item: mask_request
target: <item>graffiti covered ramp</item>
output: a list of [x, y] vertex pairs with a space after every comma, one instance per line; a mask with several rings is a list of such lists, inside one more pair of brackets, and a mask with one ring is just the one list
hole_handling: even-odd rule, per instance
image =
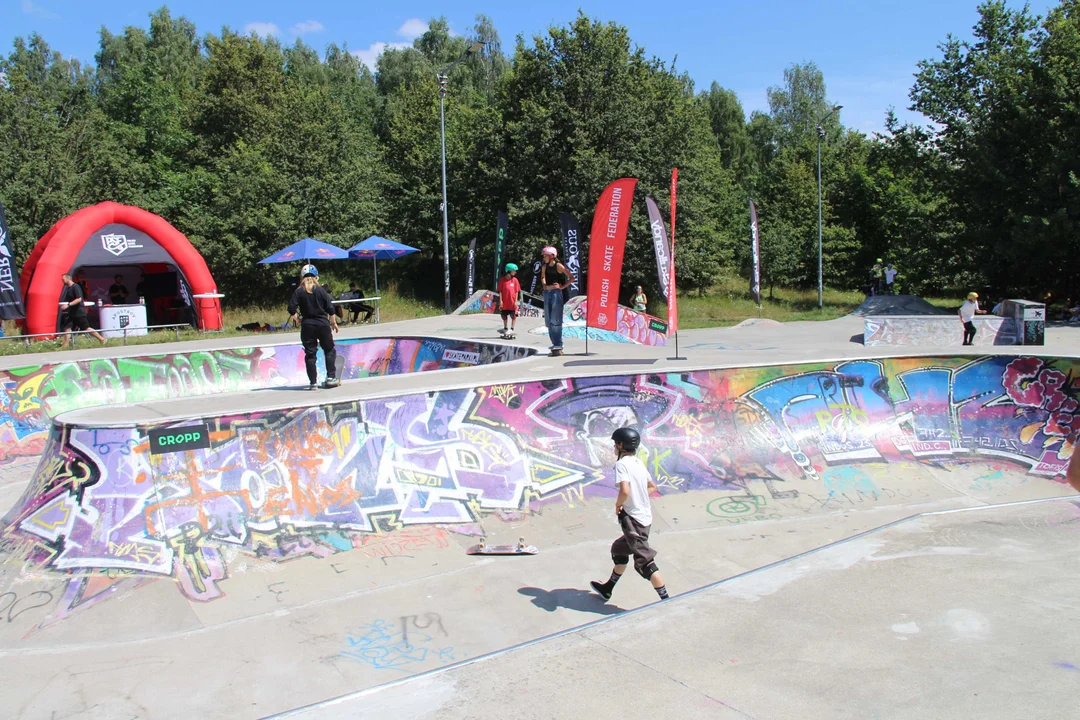
[[[626, 577], [611, 605], [588, 593], [588, 580], [606, 576], [614, 527], [610, 432], [629, 424], [643, 429], [642, 456], [660, 486], [653, 537], [669, 587], [677, 593], [750, 570], [919, 512], [1059, 496], [1070, 492], [1060, 479], [1075, 438], [1077, 360], [997, 355], [833, 361], [784, 366], [542, 379], [355, 399], [328, 394], [324, 404], [255, 411], [209, 407], [198, 417], [210, 427], [211, 448], [149, 455], [147, 431], [193, 424], [168, 420], [162, 403], [155, 421], [101, 423], [107, 411], [59, 416], [26, 493], [4, 518], [0, 640], [0, 669], [10, 681], [0, 703], [4, 718], [93, 713], [145, 717], [253, 717], [274, 713], [467, 659], [645, 604], [656, 598], [641, 578]], [[493, 543], [526, 540], [542, 549], [534, 558], [475, 558], [463, 553], [482, 533]]]

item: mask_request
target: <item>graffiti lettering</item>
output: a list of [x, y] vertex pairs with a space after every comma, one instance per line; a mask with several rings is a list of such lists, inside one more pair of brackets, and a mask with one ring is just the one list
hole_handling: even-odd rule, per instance
[[[576, 508], [615, 493], [611, 433], [620, 426], [642, 430], [641, 458], [665, 494], [702, 492], [707, 515], [724, 524], [770, 520], [789, 511], [826, 512], [872, 507], [875, 503], [927, 499], [928, 493], [889, 481], [899, 467], [916, 470], [918, 462], [993, 466], [972, 474], [976, 490], [1061, 476], [1076, 439], [1071, 420], [1080, 360], [993, 356], [959, 360], [914, 358], [867, 360], [812, 365], [568, 378], [364, 399], [311, 407], [202, 418], [214, 430], [214, 447], [152, 457], [145, 452], [146, 428], [59, 428], [53, 432], [22, 503], [10, 512], [0, 534], [0, 548], [35, 571], [65, 573], [70, 583], [65, 607], [83, 607], [103, 573], [121, 571], [132, 584], [170, 576], [187, 598], [205, 602], [221, 596], [229, 559], [244, 554], [279, 563], [303, 556], [323, 558], [358, 548], [369, 560], [413, 557], [450, 547], [447, 531], [473, 533], [479, 523], [520, 520], [555, 505]], [[40, 385], [42, 405], [50, 413], [61, 405], [55, 383], [132, 398], [135, 369], [154, 391], [254, 381], [252, 373], [292, 377], [303, 365], [282, 369], [286, 352], [191, 355], [183, 362], [153, 358], [116, 360], [117, 366], [72, 364]], [[410, 629], [395, 621], [387, 628], [367, 628], [345, 652], [383, 651], [405, 663], [419, 644]], [[396, 355], [408, 347], [421, 354], [462, 345], [441, 340], [425, 345], [359, 344], [349, 365], [369, 369], [391, 356], [390, 368], [420, 368], [422, 361]], [[10, 372], [8, 383], [29, 381], [35, 374]]]

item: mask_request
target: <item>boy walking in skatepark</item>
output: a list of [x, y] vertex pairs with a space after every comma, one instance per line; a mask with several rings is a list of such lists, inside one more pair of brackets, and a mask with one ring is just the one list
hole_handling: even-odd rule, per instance
[[606, 582], [590, 581], [592, 588], [606, 600], [610, 599], [615, 585], [625, 571], [632, 555], [636, 572], [651, 583], [662, 601], [669, 597], [662, 577], [654, 561], [657, 552], [649, 546], [648, 539], [652, 522], [651, 503], [648, 494], [658, 491], [646, 468], [636, 454], [640, 441], [640, 435], [634, 428], [625, 427], [615, 430], [612, 436], [617, 457], [615, 482], [619, 491], [616, 501], [616, 512], [623, 534], [611, 545], [611, 554], [614, 566], [611, 576]]
[[[500, 299], [500, 313], [503, 324], [500, 334], [506, 337], [515, 335], [517, 314], [518, 296], [521, 291], [520, 283], [517, 278], [518, 266], [513, 263], [507, 263], [505, 267], [506, 272], [500, 279], [498, 283], [498, 292]], [[506, 327], [509, 319], [511, 327]]]

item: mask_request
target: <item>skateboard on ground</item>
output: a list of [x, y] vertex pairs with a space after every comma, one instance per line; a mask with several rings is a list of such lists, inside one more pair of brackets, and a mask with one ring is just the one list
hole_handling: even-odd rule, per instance
[[513, 330], [500, 329], [499, 333], [502, 338], [510, 340], [516, 339], [516, 332]]
[[515, 544], [487, 545], [485, 538], [481, 538], [480, 542], [476, 545], [469, 548], [466, 553], [470, 555], [534, 555], [538, 553], [538, 548], [531, 545], [526, 545], [523, 537]]
[[555, 357], [562, 356], [563, 354], [563, 349], [553, 348], [550, 351], [550, 356]]

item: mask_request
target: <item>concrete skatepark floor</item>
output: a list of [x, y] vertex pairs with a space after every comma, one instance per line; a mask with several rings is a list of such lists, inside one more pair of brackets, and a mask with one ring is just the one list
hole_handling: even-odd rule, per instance
[[1080, 501], [1065, 500], [923, 516], [742, 575], [663, 603], [492, 657], [283, 715], [301, 719], [371, 717], [387, 712], [435, 720], [505, 717], [507, 706], [520, 718], [625, 717], [630, 708], [636, 717], [727, 718], [1062, 718], [1075, 716], [1080, 677], [1080, 610], [1075, 593], [1080, 584]]
[[[6, 678], [0, 713], [4, 717], [264, 717], [306, 706], [300, 717], [369, 717], [379, 710], [400, 717], [625, 717], [626, 712], [701, 717], [1061, 717], [1077, 691], [1076, 622], [1077, 561], [1069, 555], [1080, 512], [1064, 484], [993, 456], [994, 438], [985, 438], [987, 453], [934, 458], [903, 456], [824, 461], [815, 478], [786, 475], [774, 486], [754, 475], [687, 488], [671, 479], [656, 507], [655, 538], [669, 587], [679, 594], [728, 578], [729, 582], [661, 604], [641, 578], [626, 577], [609, 605], [587, 592], [589, 579], [606, 577], [614, 525], [610, 494], [593, 485], [514, 512], [485, 512], [474, 525], [389, 527], [356, 538], [348, 552], [331, 551], [302, 534], [276, 536], [293, 553], [281, 558], [227, 547], [220, 552], [228, 572], [212, 602], [177, 592], [180, 577], [101, 572], [82, 591], [100, 598], [46, 625], [50, 606], [72, 588], [62, 572], [29, 572], [20, 554], [7, 554], [0, 569], [0, 669]], [[672, 393], [695, 377], [689, 369], [762, 364], [750, 381], [732, 373], [723, 392], [760, 399], [784, 377], [768, 366], [815, 360], [807, 387], [831, 393], [839, 358], [884, 358], [897, 354], [848, 343], [859, 317], [823, 323], [764, 324], [682, 334], [689, 361], [670, 361], [671, 348], [597, 345], [597, 357], [582, 358], [578, 341], [564, 358], [537, 357], [498, 366], [370, 378], [317, 394], [285, 391], [149, 402], [91, 412], [78, 423], [118, 424], [228, 413], [265, 413], [266, 408], [354, 402], [368, 415], [379, 399], [414, 393], [451, 398], [489, 382], [520, 384], [581, 374], [657, 373], [646, 385]], [[890, 398], [900, 409], [919, 400], [910, 379], [959, 373], [985, 378], [994, 353], [958, 357], [958, 348], [930, 348], [949, 360], [927, 364], [923, 347], [908, 360], [887, 361]], [[520, 534], [542, 549], [537, 557], [473, 558], [463, 552], [483, 532], [491, 542], [514, 542]], [[4, 509], [15, 506], [33, 468], [24, 460], [0, 467]], [[1048, 329], [1048, 349], [1055, 358], [1076, 357], [1080, 330]], [[459, 337], [492, 340], [496, 317], [456, 316]], [[823, 416], [808, 413], [810, 426], [843, 433], [852, 414], [837, 410]], [[454, 665], [599, 620], [603, 622], [470, 665]], [[1011, 452], [1017, 447], [1010, 405], [992, 421]], [[437, 335], [439, 319], [395, 324], [401, 335]], [[970, 508], [970, 512], [919, 517], [850, 541], [852, 537], [921, 513]], [[569, 456], [589, 448], [571, 435], [551, 453]], [[859, 388], [857, 405], [870, 413], [875, 391], [870, 383]], [[652, 439], [658, 468], [671, 457], [660, 434]], [[541, 347], [547, 338], [529, 337], [523, 319], [517, 343]], [[785, 400], [782, 414], [793, 424], [796, 406]], [[956, 405], [953, 423], [962, 420], [968, 400]], [[875, 433], [900, 432], [892, 425], [874, 424]], [[1048, 501], [1000, 508], [990, 506], [1029, 500]], [[634, 397], [643, 414], [652, 400]]]

